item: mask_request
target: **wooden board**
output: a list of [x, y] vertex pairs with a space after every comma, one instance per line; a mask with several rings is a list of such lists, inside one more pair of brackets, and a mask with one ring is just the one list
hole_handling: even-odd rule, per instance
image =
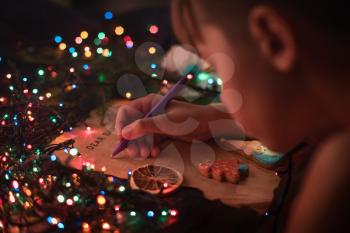
[[[234, 152], [227, 151], [224, 147], [213, 142], [209, 143], [199, 142], [187, 143], [176, 141], [169, 141], [163, 144], [160, 156], [155, 159], [130, 159], [124, 151], [120, 157], [116, 159], [111, 158], [111, 153], [117, 142], [116, 137], [113, 131], [114, 127], [115, 114], [119, 106], [127, 102], [113, 102], [108, 111], [103, 114], [98, 110], [92, 112], [91, 117], [87, 120], [87, 124], [91, 127], [91, 131], [87, 131], [85, 125], [76, 128], [71, 132], [66, 133], [57, 138], [54, 142], [61, 142], [68, 139], [73, 139], [76, 141], [75, 145], [83, 156], [80, 158], [75, 158], [70, 161], [68, 165], [80, 169], [84, 163], [89, 162], [95, 166], [95, 170], [105, 169], [105, 173], [113, 175], [122, 178], [127, 178], [129, 170], [135, 169], [139, 166], [152, 163], [159, 165], [163, 165], [174, 168], [184, 174], [184, 181], [183, 185], [200, 189], [208, 199], [219, 199], [226, 204], [233, 206], [239, 206], [248, 205], [260, 211], [264, 211], [268, 206], [272, 198], [273, 189], [277, 186], [279, 179], [275, 176], [273, 172], [259, 167], [255, 164], [244, 159]], [[238, 156], [245, 163], [249, 164], [250, 174], [248, 178], [237, 185], [226, 183], [222, 183], [201, 176], [196, 167], [198, 163], [202, 162], [209, 159], [226, 159]], [[69, 156], [61, 151], [57, 155], [61, 160], [65, 160]]]

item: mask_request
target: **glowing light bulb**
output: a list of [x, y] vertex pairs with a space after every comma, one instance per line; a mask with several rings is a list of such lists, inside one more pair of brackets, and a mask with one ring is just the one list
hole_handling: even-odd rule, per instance
[[58, 44], [62, 42], [62, 37], [58, 35], [57, 34], [54, 38], [54, 42]]
[[131, 99], [132, 97], [132, 93], [130, 92], [126, 92], [125, 96], [126, 96], [127, 99]]
[[59, 203], [63, 203], [65, 200], [65, 199], [63, 195], [59, 195], [57, 196], [57, 200]]
[[150, 25], [149, 32], [152, 34], [154, 34], [158, 33], [159, 29], [158, 26], [154, 25], [152, 25], [151, 27]]
[[153, 55], [154, 54], [156, 53], [156, 48], [154, 47], [150, 47], [148, 50], [149, 54]]
[[50, 219], [50, 223], [54, 225], [58, 224], [58, 219], [53, 217], [53, 218]]
[[98, 39], [103, 40], [105, 37], [105, 33], [103, 32], [99, 32], [98, 35]]
[[83, 39], [87, 39], [89, 34], [88, 33], [87, 31], [83, 31], [80, 33], [80, 37]]
[[30, 197], [32, 194], [31, 190], [27, 189], [26, 188], [25, 194], [26, 192], [26, 195]]
[[125, 41], [123, 42], [132, 41], [132, 38], [130, 36], [126, 35], [127, 36], [124, 36], [123, 40]]
[[106, 222], [105, 221], [102, 225], [102, 228], [105, 230], [109, 230], [110, 228], [110, 224]]
[[98, 49], [96, 50], [98, 54], [102, 54], [103, 52], [103, 48], [99, 47], [100, 48], [96, 48]]
[[62, 223], [58, 223], [57, 226], [59, 229], [64, 229], [64, 224]]
[[86, 231], [89, 230], [90, 230], [90, 225], [88, 223], [84, 222], [83, 224], [82, 222], [82, 229]]
[[74, 204], [73, 200], [69, 198], [70, 199], [67, 199], [66, 203], [68, 206], [72, 206]]
[[88, 64], [84, 64], [83, 67], [83, 69], [87, 71], [88, 69], [89, 71], [90, 67]]
[[9, 192], [9, 197], [10, 203], [12, 203], [16, 202], [16, 200], [14, 194], [11, 192]]
[[192, 79], [194, 78], [193, 74], [187, 74], [187, 79], [191, 80]]
[[170, 215], [174, 217], [178, 215], [178, 214], [177, 210], [170, 210]]
[[153, 211], [148, 211], [147, 214], [148, 217], [154, 217], [154, 215], [155, 215]]
[[12, 75], [10, 73], [6, 75], [7, 80], [8, 79], [11, 79], [12, 77]]
[[104, 18], [107, 20], [111, 20], [113, 17], [113, 13], [110, 11], [106, 11], [104, 14]]
[[87, 131], [91, 131], [91, 127], [89, 126], [87, 126], [86, 129]]
[[86, 58], [90, 58], [92, 55], [91, 51], [86, 51], [84, 54]]
[[12, 187], [15, 189], [18, 189], [19, 188], [19, 184], [18, 181], [14, 180], [12, 183]]
[[223, 86], [223, 80], [219, 78], [217, 80], [217, 84], [221, 86], [222, 84]]
[[102, 53], [102, 54], [104, 57], [108, 57], [109, 55], [109, 49], [104, 49]]
[[106, 204], [106, 198], [102, 195], [98, 195], [97, 198], [97, 203], [101, 206]]
[[114, 209], [116, 210], [114, 211], [119, 211], [120, 209], [120, 205], [115, 205]]
[[38, 70], [38, 75], [43, 76], [45, 73], [45, 71], [41, 69]]
[[78, 154], [79, 153], [77, 148], [72, 148], [69, 150], [69, 154], [72, 156], [77, 156]]
[[56, 161], [57, 159], [57, 158], [53, 153], [50, 157], [51, 161]]
[[76, 195], [73, 197], [73, 199], [75, 202], [79, 201], [79, 197], [80, 196]]
[[123, 27], [121, 26], [117, 26], [115, 29], [115, 33], [118, 37], [119, 36], [123, 35], [124, 31], [125, 31]]
[[47, 94], [46, 92], [46, 97], [49, 98], [53, 95], [49, 92]]
[[124, 192], [126, 189], [124, 186], [120, 186], [118, 189], [120, 192]]
[[129, 49], [133, 48], [134, 44], [133, 41], [128, 41], [125, 43], [127, 48]]
[[72, 66], [69, 70], [72, 74], [75, 70]]
[[80, 44], [84, 41], [83, 40], [82, 38], [78, 36], [78, 37], [75, 38], [75, 42], [76, 44]]
[[130, 214], [130, 216], [136, 216], [136, 212], [135, 211], [131, 211]]
[[60, 43], [59, 46], [60, 51], [61, 50], [65, 50], [67, 46], [65, 43]]

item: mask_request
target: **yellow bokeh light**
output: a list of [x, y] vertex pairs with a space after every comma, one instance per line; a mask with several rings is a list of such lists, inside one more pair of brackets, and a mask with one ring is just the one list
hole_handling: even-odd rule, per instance
[[60, 43], [59, 46], [60, 51], [61, 50], [65, 50], [67, 46], [65, 43]]
[[85, 57], [90, 58], [92, 55], [91, 51], [87, 51], [84, 53]]
[[104, 49], [102, 54], [104, 57], [108, 57], [109, 55], [109, 49]]
[[150, 47], [148, 51], [151, 55], [152, 53], [152, 55], [156, 53], [156, 48], [154, 47]]
[[90, 225], [88, 223], [84, 222], [82, 225], [83, 230], [88, 231], [86, 230], [90, 230]]
[[127, 99], [131, 99], [132, 97], [132, 93], [130, 92], [126, 92], [125, 96], [126, 96]]
[[102, 225], [102, 228], [105, 230], [109, 230], [110, 228], [110, 224], [106, 222], [105, 221]]
[[87, 39], [88, 37], [88, 32], [87, 31], [83, 31], [80, 33], [80, 37], [83, 39]]
[[106, 203], [106, 199], [103, 195], [99, 195], [97, 198], [97, 203], [100, 205], [105, 205]]
[[115, 34], [119, 36], [121, 36], [124, 32], [124, 28], [121, 26], [117, 26], [115, 29]]

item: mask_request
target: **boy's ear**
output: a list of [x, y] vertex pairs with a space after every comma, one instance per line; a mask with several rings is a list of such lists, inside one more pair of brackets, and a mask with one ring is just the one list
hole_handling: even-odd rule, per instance
[[271, 62], [273, 66], [281, 72], [289, 72], [293, 67], [295, 63], [296, 57], [296, 48], [294, 39], [292, 31], [290, 26], [280, 14], [276, 10], [271, 7], [267, 6], [257, 6], [250, 11], [249, 19], [249, 23], [250, 31], [260, 50], [263, 55]]

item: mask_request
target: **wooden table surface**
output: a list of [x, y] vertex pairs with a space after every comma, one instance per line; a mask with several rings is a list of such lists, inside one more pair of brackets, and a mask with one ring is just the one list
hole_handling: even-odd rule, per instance
[[[90, 118], [86, 122], [91, 127], [91, 131], [86, 131], [86, 125], [76, 127], [73, 131], [63, 134], [54, 141], [59, 142], [69, 139], [73, 139], [76, 141], [75, 145], [83, 156], [80, 158], [75, 158], [70, 161], [68, 165], [80, 169], [84, 163], [89, 162], [95, 166], [95, 170], [100, 170], [105, 169], [105, 173], [116, 176], [120, 178], [127, 178], [128, 171], [145, 164], [156, 164], [174, 168], [184, 174], [184, 181], [183, 185], [196, 188], [200, 190], [204, 193], [205, 197], [211, 200], [215, 199], [219, 199], [224, 203], [231, 206], [249, 206], [260, 212], [264, 211], [269, 205], [272, 199], [273, 189], [277, 186], [279, 179], [273, 172], [259, 167], [257, 165], [246, 160], [235, 153], [226, 149], [221, 144], [202, 142], [187, 143], [176, 141], [169, 141], [162, 145], [162, 150], [159, 158], [142, 160], [138, 159], [130, 159], [124, 152], [119, 158], [115, 159], [111, 158], [111, 152], [113, 148], [117, 143], [115, 134], [113, 132], [115, 115], [118, 107], [126, 102], [113, 102], [108, 110], [102, 114], [100, 110], [93, 111]], [[250, 173], [247, 179], [236, 185], [227, 183], [221, 183], [211, 179], [201, 176], [196, 167], [197, 163], [210, 159], [229, 159], [227, 158], [239, 157], [241, 161], [249, 165]], [[56, 153], [61, 160], [67, 159], [68, 155], [62, 152]]]

